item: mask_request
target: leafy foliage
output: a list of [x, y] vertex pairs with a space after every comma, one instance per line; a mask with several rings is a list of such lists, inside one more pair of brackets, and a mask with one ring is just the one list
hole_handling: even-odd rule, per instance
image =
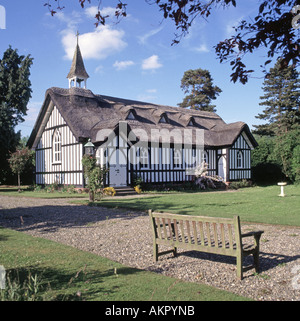
[[288, 180], [292, 182], [300, 182], [299, 172], [300, 174], [300, 129], [295, 129], [276, 137], [264, 136], [256, 138], [258, 142], [258, 146], [252, 151], [251, 164], [253, 171], [253, 180], [260, 183], [275, 183], [281, 180]]
[[187, 95], [189, 93], [184, 99], [183, 102], [177, 105], [185, 108], [189, 107], [192, 109], [215, 112], [215, 105], [211, 105], [211, 100], [215, 100], [222, 91], [219, 87], [213, 85], [213, 80], [208, 70], [204, 70], [200, 68], [199, 69], [186, 71], [181, 81], [181, 87]]
[[30, 150], [26, 147], [26, 148], [19, 149], [15, 152], [11, 154], [9, 159], [8, 160], [12, 172], [18, 175], [18, 182], [19, 192], [20, 190], [21, 181], [20, 177], [28, 165], [32, 164], [33, 159], [34, 155], [34, 152]]
[[[289, 180], [294, 181], [296, 176], [298, 171], [299, 173], [299, 169], [296, 165], [300, 163], [298, 149], [294, 152], [295, 148], [297, 148], [300, 144], [300, 128], [295, 130], [290, 131], [284, 135], [277, 136], [275, 140], [276, 144], [275, 143], [274, 155], [280, 163], [282, 167], [282, 171]], [[296, 159], [293, 159], [295, 155]]]
[[294, 180], [296, 183], [300, 183], [300, 145], [297, 145], [293, 150], [292, 162], [291, 163], [291, 168]]
[[95, 200], [95, 196], [100, 197], [102, 192], [103, 192], [103, 188], [106, 172], [107, 174], [107, 170], [104, 166], [103, 168], [97, 165], [97, 162], [95, 157], [88, 155], [84, 155], [82, 159], [82, 163], [84, 170], [84, 176], [86, 180], [86, 184], [88, 189], [89, 189], [90, 201], [94, 202]]
[[20, 139], [20, 132], [15, 133], [15, 126], [20, 122], [24, 121], [23, 116], [26, 115], [28, 102], [31, 96], [31, 83], [29, 79], [30, 73], [30, 69], [33, 59], [28, 56], [19, 55], [16, 49], [14, 50], [10, 47], [4, 52], [2, 60], [0, 58], [0, 183], [5, 183], [9, 174], [9, 166], [7, 160], [9, 157], [9, 152], [14, 152]]

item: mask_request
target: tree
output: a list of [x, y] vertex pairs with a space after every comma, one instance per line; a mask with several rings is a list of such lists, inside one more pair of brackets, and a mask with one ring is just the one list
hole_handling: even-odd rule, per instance
[[30, 164], [33, 160], [34, 152], [30, 150], [26, 147], [26, 148], [19, 149], [15, 152], [11, 154], [9, 159], [8, 160], [11, 169], [13, 173], [17, 174], [18, 178], [18, 189], [19, 193], [21, 191], [20, 186], [21, 188], [21, 180], [20, 176], [24, 171], [27, 165], [31, 165]]
[[274, 67], [270, 69], [268, 75], [263, 84], [264, 95], [259, 99], [263, 100], [259, 105], [267, 107], [255, 118], [266, 120], [267, 123], [260, 125], [253, 125], [256, 129], [254, 132], [260, 135], [271, 135], [271, 136], [283, 134], [300, 125], [300, 83], [299, 74], [293, 66], [289, 66], [283, 70], [279, 69], [282, 61], [278, 60]]
[[299, 152], [300, 140], [300, 128], [292, 130], [283, 135], [275, 137], [275, 142], [274, 155], [278, 160], [281, 164], [283, 172], [287, 179], [294, 181], [295, 179], [299, 179], [298, 174], [299, 176], [299, 168], [296, 166], [300, 164], [299, 156], [300, 156]]
[[200, 69], [186, 71], [181, 81], [181, 88], [184, 90], [185, 94], [190, 93], [184, 98], [182, 103], [178, 104], [181, 107], [187, 108], [189, 107], [192, 109], [206, 111], [215, 112], [215, 105], [211, 105], [211, 100], [215, 100], [222, 91], [219, 87], [213, 85], [213, 80], [208, 70], [204, 70], [199, 68]]
[[[261, 0], [256, 15], [240, 22], [235, 29], [235, 34], [231, 37], [220, 42], [215, 47], [216, 53], [220, 62], [230, 61], [232, 68], [231, 80], [234, 82], [239, 81], [244, 84], [247, 82], [249, 77], [254, 71], [248, 69], [243, 61], [246, 54], [250, 54], [263, 47], [267, 49], [267, 57], [264, 65], [266, 65], [279, 56], [281, 57], [281, 68], [286, 68], [290, 62], [295, 66], [300, 62], [300, 41], [295, 21], [298, 21], [300, 17], [298, 5], [300, 5], [300, 0], [271, 0], [265, 1]], [[220, 7], [237, 6], [236, 0], [145, 0], [148, 4], [157, 5], [162, 14], [164, 19], [172, 20], [179, 32], [172, 43], [178, 43], [183, 35], [187, 35], [194, 20], [198, 18], [202, 18], [206, 20], [210, 16], [212, 12]], [[127, 13], [127, 4], [120, 0], [115, 0], [116, 7], [115, 14], [116, 18], [126, 17]], [[53, 15], [58, 11], [64, 8], [61, 4], [64, 0], [48, 0], [45, 4]], [[107, 16], [103, 16], [100, 7], [102, 0], [95, 0], [94, 2], [98, 3], [98, 12], [95, 16], [96, 21], [95, 26], [100, 24], [105, 25]], [[82, 8], [88, 3], [93, 2], [90, 0], [78, 0]], [[51, 7], [55, 3], [55, 7]]]
[[10, 47], [4, 52], [2, 60], [0, 58], [0, 183], [6, 182], [9, 171], [9, 167], [7, 159], [9, 158], [9, 151], [14, 152], [20, 139], [20, 132], [15, 133], [15, 126], [20, 122], [24, 121], [23, 116], [26, 115], [27, 107], [28, 102], [31, 96], [31, 83], [29, 79], [30, 73], [30, 69], [33, 59], [28, 56], [19, 55], [16, 49], [14, 50]]
[[255, 149], [251, 151], [251, 157], [252, 179], [257, 183], [269, 184], [271, 183], [273, 184], [281, 181], [284, 176], [282, 169], [282, 165], [280, 160], [274, 155], [274, 151], [276, 142], [274, 137], [266, 136], [259, 136], [255, 135], [255, 138], [258, 144], [258, 145]]
[[297, 145], [293, 150], [292, 162], [291, 166], [292, 172], [293, 177], [295, 182], [300, 183], [300, 145]]
[[96, 194], [101, 195], [104, 184], [105, 176], [107, 172], [106, 168], [102, 168], [98, 165], [95, 157], [90, 155], [84, 155], [82, 159], [82, 163], [84, 170], [84, 176], [86, 180], [86, 184], [88, 189], [89, 189], [89, 198], [92, 203], [93, 201], [94, 203]]

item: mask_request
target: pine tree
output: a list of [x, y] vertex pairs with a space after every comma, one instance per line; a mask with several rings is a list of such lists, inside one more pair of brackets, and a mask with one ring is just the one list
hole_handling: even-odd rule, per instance
[[274, 67], [270, 69], [268, 76], [263, 84], [264, 95], [259, 98], [263, 101], [259, 105], [267, 107], [255, 118], [266, 120], [267, 123], [260, 125], [253, 125], [256, 129], [254, 132], [260, 135], [268, 135], [272, 136], [276, 135], [280, 135], [298, 127], [300, 124], [300, 84], [299, 73], [293, 66], [289, 66], [285, 69], [282, 69], [280, 60], [278, 60]]
[[199, 69], [186, 71], [181, 81], [181, 87], [186, 94], [190, 93], [184, 98], [182, 103], [178, 104], [180, 107], [193, 109], [198, 110], [206, 111], [215, 112], [215, 105], [211, 105], [211, 100], [215, 100], [222, 91], [219, 87], [213, 85], [213, 80], [208, 70], [204, 70], [200, 68]]

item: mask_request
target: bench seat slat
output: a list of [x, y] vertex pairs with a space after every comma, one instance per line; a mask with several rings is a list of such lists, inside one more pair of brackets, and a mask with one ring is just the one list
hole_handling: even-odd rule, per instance
[[184, 242], [170, 241], [162, 239], [157, 239], [156, 244], [169, 246], [174, 247], [176, 247], [188, 250], [192, 250], [209, 253], [224, 255], [236, 257], [236, 250], [227, 248], [226, 249], [218, 247], [211, 247], [200, 245], [193, 244], [189, 244]]

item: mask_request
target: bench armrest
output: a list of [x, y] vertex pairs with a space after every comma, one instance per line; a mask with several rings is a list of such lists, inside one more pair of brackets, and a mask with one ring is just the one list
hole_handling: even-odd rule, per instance
[[252, 236], [256, 237], [258, 236], [260, 237], [262, 233], [263, 235], [264, 231], [253, 231], [248, 233], [242, 234], [241, 235], [242, 239], [244, 237], [248, 237]]

